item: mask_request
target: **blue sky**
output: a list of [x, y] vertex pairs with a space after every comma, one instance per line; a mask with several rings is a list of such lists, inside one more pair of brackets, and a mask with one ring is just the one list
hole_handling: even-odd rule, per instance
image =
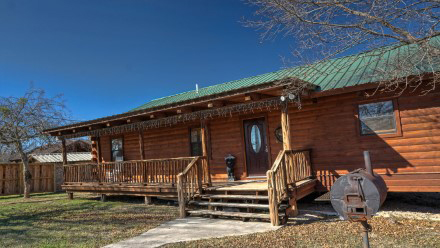
[[260, 43], [258, 31], [243, 27], [240, 21], [243, 17], [252, 17], [254, 9], [239, 0], [75, 0], [1, 0], [0, 8], [0, 96], [20, 96], [32, 81], [36, 88], [44, 88], [50, 96], [61, 92], [75, 120], [87, 120], [125, 112], [150, 100], [194, 89], [197, 82], [202, 87], [277, 70], [284, 66], [279, 56], [289, 56], [293, 40], [281, 39]]

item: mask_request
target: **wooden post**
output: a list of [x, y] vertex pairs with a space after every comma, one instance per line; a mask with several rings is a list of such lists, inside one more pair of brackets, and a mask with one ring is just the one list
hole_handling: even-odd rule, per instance
[[299, 213], [297, 206], [296, 193], [295, 191], [291, 197], [290, 196], [289, 202], [289, 206], [286, 211], [286, 214], [289, 216], [296, 217]]
[[64, 137], [62, 139], [61, 137], [62, 147], [62, 153], [63, 165], [67, 165], [68, 163], [67, 156], [66, 145], [66, 141]]
[[68, 192], [68, 198], [69, 200], [73, 200], [73, 192]]
[[207, 142], [207, 125], [205, 121], [203, 121], [201, 129], [202, 148], [202, 153], [205, 158], [203, 163], [207, 163], [204, 165], [206, 165], [208, 180], [208, 186], [212, 186], [211, 176], [210, 169], [209, 157], [208, 153]]
[[107, 198], [107, 195], [105, 194], [101, 194], [101, 202], [106, 202]]
[[200, 197], [203, 193], [203, 166], [204, 160], [201, 160], [200, 157], [196, 163], [197, 168], [196, 166], [197, 172], [196, 170], [197, 176], [197, 185], [199, 192]]
[[177, 188], [178, 198], [179, 208], [180, 218], [185, 218], [186, 216], [186, 212], [185, 207], [186, 204], [184, 191], [183, 180], [183, 175], [181, 174], [180, 173], [177, 177]]
[[152, 203], [152, 197], [148, 196], [145, 196], [145, 204], [147, 205], [151, 205]]
[[269, 206], [270, 217], [271, 223], [274, 226], [278, 226], [279, 224], [278, 202], [277, 197], [276, 181], [271, 170], [267, 172], [268, 186]]
[[52, 166], [53, 164], [53, 192], [56, 193], [57, 191], [57, 163], [53, 163]]
[[140, 158], [141, 160], [145, 160], [144, 145], [143, 131], [141, 129], [139, 132], [139, 144], [140, 154]]
[[98, 165], [102, 160], [101, 155], [101, 148], [100, 137], [96, 137], [96, 147], [97, 161]]
[[[290, 125], [288, 111], [288, 103], [287, 101], [283, 104], [282, 108], [281, 117], [281, 123], [283, 138], [283, 148], [285, 151], [288, 150], [292, 150], [291, 141]], [[296, 194], [292, 194], [290, 198], [289, 203], [289, 215], [292, 216], [296, 216], [298, 215], [298, 211], [296, 198]], [[289, 153], [286, 153], [285, 158], [286, 167], [287, 166], [291, 167], [290, 166], [292, 163], [291, 157]], [[287, 174], [285, 173], [284, 177], [287, 177]], [[292, 171], [293, 174], [296, 171]]]
[[283, 103], [281, 115], [281, 123], [283, 139], [283, 149], [286, 150], [291, 150], [291, 141], [290, 126], [288, 112], [288, 102], [286, 101], [287, 102]]

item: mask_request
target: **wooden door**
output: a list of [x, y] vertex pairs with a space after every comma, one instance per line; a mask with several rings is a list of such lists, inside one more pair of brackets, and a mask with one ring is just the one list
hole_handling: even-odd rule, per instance
[[268, 169], [269, 169], [268, 162], [268, 147], [266, 135], [266, 131], [265, 118], [259, 118], [257, 119], [245, 120], [243, 124], [244, 124], [244, 133], [246, 154], [246, 158], [247, 172], [248, 176], [265, 176]]

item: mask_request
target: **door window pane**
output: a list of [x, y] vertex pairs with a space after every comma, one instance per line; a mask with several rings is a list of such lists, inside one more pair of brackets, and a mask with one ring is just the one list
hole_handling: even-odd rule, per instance
[[394, 112], [393, 102], [391, 100], [389, 101], [379, 102], [359, 105], [359, 114], [361, 133], [362, 135], [383, 134], [397, 133], [396, 122]]
[[257, 125], [253, 125], [251, 129], [251, 141], [252, 147], [255, 153], [257, 153], [260, 151], [261, 147], [261, 136], [259, 127]]

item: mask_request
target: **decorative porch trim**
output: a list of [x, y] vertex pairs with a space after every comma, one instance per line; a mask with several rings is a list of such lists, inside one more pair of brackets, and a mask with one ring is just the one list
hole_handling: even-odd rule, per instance
[[214, 109], [209, 109], [167, 117], [159, 119], [138, 122], [117, 126], [94, 130], [78, 132], [59, 136], [60, 139], [64, 138], [65, 139], [87, 136], [93, 136], [97, 137], [109, 135], [114, 135], [129, 132], [134, 132], [149, 129], [171, 126], [181, 123], [199, 120], [204, 120], [211, 119], [215, 117], [222, 117], [231, 116], [237, 113], [251, 113], [256, 110], [267, 110], [269, 111], [278, 109], [282, 103], [279, 97], [274, 97], [263, 100], [246, 103], [242, 103], [223, 107]]

